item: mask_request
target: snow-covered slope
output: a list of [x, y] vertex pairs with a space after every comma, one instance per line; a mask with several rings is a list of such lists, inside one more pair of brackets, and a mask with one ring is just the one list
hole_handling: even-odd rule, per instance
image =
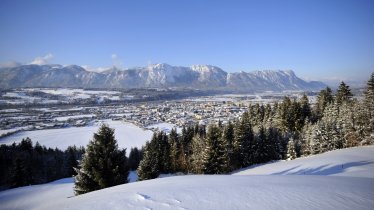
[[312, 156], [300, 158], [290, 161], [279, 161], [272, 163], [258, 165], [243, 169], [233, 173], [235, 175], [313, 175], [336, 176], [365, 177], [374, 179], [374, 146], [369, 146], [367, 147], [361, 147], [338, 150]]
[[[57, 148], [64, 150], [69, 146], [75, 145], [78, 146], [86, 146], [93, 137], [93, 133], [97, 132], [102, 122], [97, 122], [91, 125], [83, 127], [74, 127], [55, 129], [38, 130], [30, 131], [22, 131], [0, 139], [0, 144], [11, 144], [14, 142], [18, 143], [24, 138], [29, 137], [35, 143], [38, 141], [41, 145], [45, 145], [46, 147]], [[118, 142], [118, 146], [121, 148], [127, 148], [128, 155], [131, 147], [136, 147], [141, 148], [145, 143], [145, 142], [150, 140], [153, 134], [153, 132], [149, 130], [145, 130], [138, 127], [132, 124], [119, 121], [107, 120], [103, 122], [108, 124], [110, 127], [115, 129], [115, 136]]]
[[173, 66], [163, 63], [143, 67], [121, 70], [114, 68], [101, 72], [90, 72], [79, 66], [75, 65], [66, 66], [56, 65], [24, 65], [11, 68], [4, 68], [0, 69], [0, 88], [33, 87], [73, 87], [96, 88], [134, 88], [157, 87], [173, 87], [209, 89], [240, 90], [259, 91], [306, 90], [318, 90], [327, 86], [319, 82], [307, 82], [299, 78], [291, 71], [263, 71], [232, 73], [229, 74], [218, 67], [209, 65], [194, 65], [190, 67]]
[[[70, 189], [64, 181], [43, 185], [24, 187], [0, 192], [0, 209], [138, 209], [336, 209], [374, 209], [374, 172], [373, 168], [374, 160], [374, 146], [352, 148], [285, 162], [278, 162], [255, 167], [241, 171], [238, 175], [197, 175], [168, 177], [122, 185], [74, 197], [71, 182]], [[300, 169], [313, 169], [315, 175], [286, 175], [285, 171], [296, 166]], [[327, 165], [332, 166], [331, 173], [323, 173]], [[333, 167], [336, 165], [343, 165], [344, 171]], [[264, 174], [273, 174], [283, 172], [278, 175], [261, 175]], [[263, 169], [268, 165], [269, 169]], [[260, 174], [258, 175], [246, 175], [248, 174]]]

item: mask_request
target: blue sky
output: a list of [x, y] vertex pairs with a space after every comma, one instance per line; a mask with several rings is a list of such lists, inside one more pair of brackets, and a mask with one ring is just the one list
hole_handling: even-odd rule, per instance
[[95, 68], [117, 65], [125, 68], [163, 62], [173, 65], [189, 66], [195, 64], [209, 64], [218, 66], [229, 72], [242, 70], [247, 71], [269, 69], [292, 69], [302, 78], [329, 80], [339, 79], [365, 81], [374, 70], [374, 0], [368, 0], [249, 0], [245, 1], [161, 0], [112, 1], [74, 0], [57, 1], [53, 0], [0, 0], [0, 62], [18, 61], [22, 63], [39, 62], [86, 65]]

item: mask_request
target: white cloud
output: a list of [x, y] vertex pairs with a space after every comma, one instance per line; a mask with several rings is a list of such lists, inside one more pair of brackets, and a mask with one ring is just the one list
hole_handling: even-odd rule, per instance
[[82, 65], [83, 68], [88, 71], [96, 72], [100, 72], [110, 69], [110, 67], [92, 67], [88, 65]]
[[43, 65], [48, 64], [50, 61], [51, 60], [54, 58], [53, 54], [49, 53], [48, 54], [42, 57], [38, 57], [33, 60], [30, 64]]
[[113, 53], [111, 56], [113, 68], [114, 67], [121, 69], [123, 68], [123, 64], [120, 58], [117, 54]]

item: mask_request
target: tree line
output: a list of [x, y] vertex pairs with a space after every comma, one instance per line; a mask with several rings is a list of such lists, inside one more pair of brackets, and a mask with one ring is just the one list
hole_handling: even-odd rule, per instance
[[286, 97], [279, 103], [262, 105], [258, 104], [250, 105], [240, 118], [232, 122], [213, 124], [208, 126], [198, 125], [183, 127], [180, 136], [174, 128], [169, 135], [162, 132], [156, 133], [151, 140], [145, 145], [143, 158], [138, 168], [138, 174], [139, 180], [144, 180], [156, 178], [162, 173], [174, 173], [178, 172], [200, 174], [224, 174], [240, 168], [247, 167], [254, 164], [263, 163], [273, 160], [288, 159], [322, 153], [327, 151], [356, 146], [374, 144], [374, 74], [372, 74], [362, 101], [354, 98], [349, 86], [342, 81], [334, 95], [329, 87], [319, 92], [315, 105], [311, 106], [306, 95], [297, 100]]
[[78, 161], [84, 152], [84, 148], [82, 147], [78, 148], [74, 146], [69, 147], [64, 151], [56, 148], [54, 149], [41, 146], [37, 141], [34, 146], [30, 138], [25, 138], [19, 144], [14, 143], [11, 145], [0, 145], [0, 183], [1, 189], [4, 189], [17, 187], [34, 184], [40, 184], [75, 175], [73, 168], [78, 166]]

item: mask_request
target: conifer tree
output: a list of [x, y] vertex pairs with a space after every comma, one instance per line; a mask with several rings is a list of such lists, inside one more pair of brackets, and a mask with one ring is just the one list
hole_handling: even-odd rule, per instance
[[229, 171], [229, 167], [228, 166], [229, 160], [226, 148], [227, 148], [227, 144], [226, 143], [221, 136], [221, 132], [219, 127], [215, 125], [211, 125], [208, 130], [205, 148], [203, 152], [203, 173], [208, 174], [220, 174], [225, 173]]
[[233, 162], [234, 168], [239, 168], [249, 166], [251, 163], [251, 156], [250, 156], [252, 152], [253, 140], [254, 139], [253, 132], [248, 113], [244, 112], [241, 118], [241, 120], [236, 123], [234, 130], [235, 138], [234, 136], [233, 149]]
[[374, 71], [371, 75], [371, 76], [367, 83], [367, 88], [364, 94], [365, 96], [364, 102], [365, 104], [369, 109], [369, 113], [373, 114], [374, 112]]
[[374, 71], [367, 83], [367, 88], [365, 92], [365, 97], [362, 108], [361, 109], [361, 113], [357, 112], [358, 115], [360, 119], [359, 120], [364, 123], [362, 124], [361, 124], [363, 132], [362, 133], [364, 144], [374, 144], [374, 93]]
[[315, 106], [314, 122], [322, 118], [323, 114], [325, 108], [328, 104], [333, 103], [334, 99], [332, 94], [332, 90], [328, 87], [326, 87], [326, 89], [320, 91], [317, 97], [317, 103]]
[[234, 133], [234, 125], [229, 121], [227, 125], [224, 128], [222, 136], [224, 142], [225, 141], [227, 144], [227, 151], [229, 159], [229, 165], [233, 170], [233, 151]]
[[262, 126], [259, 129], [258, 134], [255, 139], [254, 148], [254, 150], [252, 154], [252, 163], [261, 163], [269, 161], [269, 146], [270, 146], [267, 141], [265, 130]]
[[130, 170], [136, 170], [138, 167], [141, 160], [141, 152], [136, 146], [135, 148], [131, 148], [129, 155], [128, 162], [128, 163]]
[[179, 171], [180, 169], [179, 165], [181, 164], [180, 161], [180, 146], [176, 129], [173, 128], [170, 133], [169, 136], [170, 154], [170, 169], [172, 173]]
[[118, 147], [117, 142], [114, 137], [114, 129], [109, 128], [107, 124], [102, 124], [97, 133], [94, 134], [93, 138], [89, 143], [85, 154], [80, 164], [80, 169], [77, 169], [77, 175], [75, 178], [75, 186], [74, 190], [77, 195], [121, 184], [127, 183], [129, 179], [127, 179], [129, 171], [127, 165], [126, 150], [119, 150]]
[[305, 120], [310, 118], [311, 116], [311, 109], [308, 98], [306, 94], [303, 94], [303, 95], [300, 101], [302, 116], [302, 120], [305, 124]]
[[75, 146], [73, 147], [69, 146], [66, 151], [67, 151], [67, 156], [68, 154], [67, 161], [67, 168], [68, 176], [73, 176], [77, 175], [76, 171], [74, 169], [78, 167], [78, 163], [76, 155], [77, 154], [77, 150]]
[[338, 105], [340, 105], [344, 102], [348, 102], [352, 98], [353, 94], [352, 94], [350, 89], [348, 85], [347, 85], [342, 81], [338, 88], [337, 92], [335, 96], [335, 100]]
[[11, 187], [18, 187], [30, 184], [27, 179], [30, 175], [31, 174], [27, 174], [27, 170], [25, 166], [24, 161], [19, 158], [16, 158], [14, 162], [14, 167], [12, 171], [12, 174], [10, 183]]
[[206, 147], [206, 140], [205, 138], [198, 135], [197, 135], [193, 137], [192, 142], [192, 153], [191, 158], [192, 164], [191, 171], [198, 174], [203, 173], [203, 168], [204, 160], [203, 162], [204, 155], [204, 151]]
[[159, 176], [160, 172], [158, 166], [158, 162], [157, 157], [154, 157], [153, 154], [155, 153], [146, 146], [145, 149], [143, 158], [139, 165], [137, 172], [139, 181], [157, 178]]

